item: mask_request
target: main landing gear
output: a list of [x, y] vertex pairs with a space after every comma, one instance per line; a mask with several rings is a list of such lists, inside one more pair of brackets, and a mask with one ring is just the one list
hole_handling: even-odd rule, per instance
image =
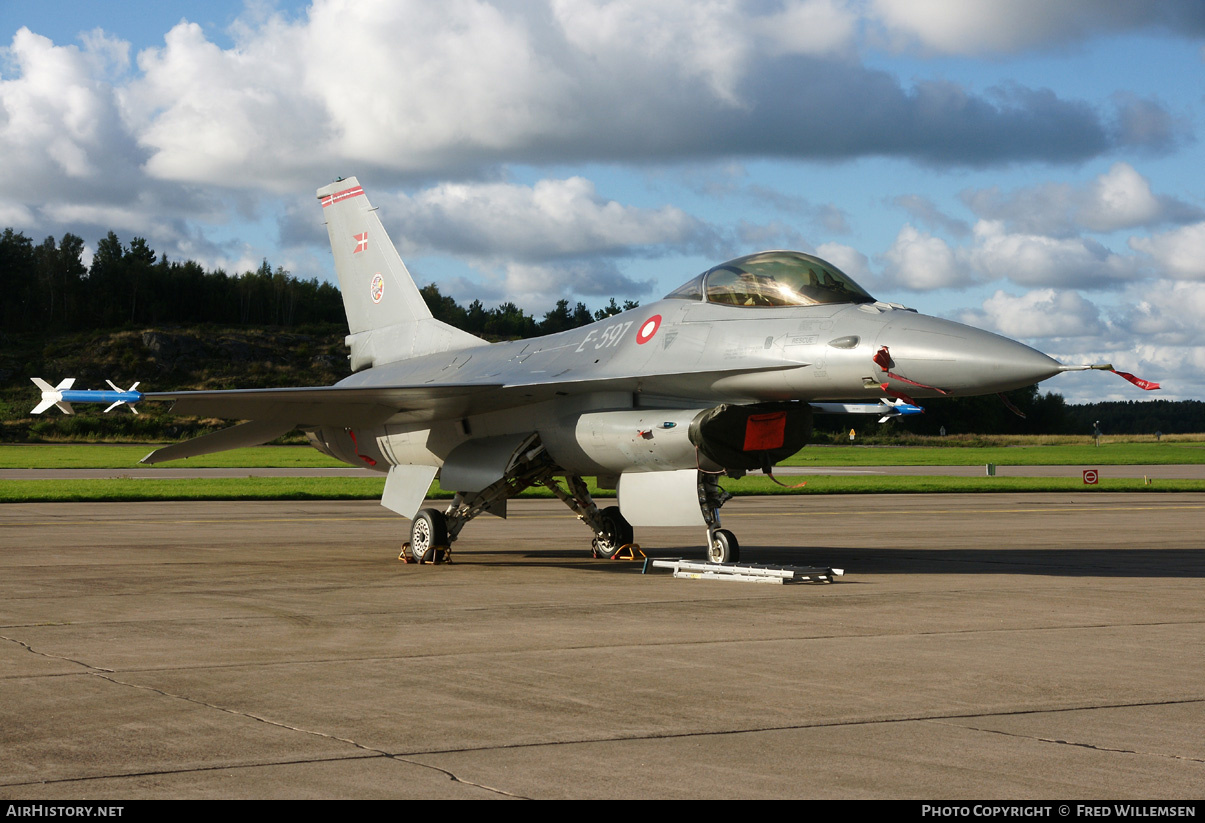
[[409, 542], [403, 546], [402, 559], [408, 562], [449, 562], [450, 547], [466, 524], [481, 513], [490, 513], [505, 516], [507, 500], [535, 485], [545, 486], [572, 510], [593, 531], [592, 550], [595, 556], [613, 557], [623, 546], [633, 543], [633, 529], [615, 505], [601, 510], [593, 500], [583, 479], [577, 475], [564, 475], [564, 486], [558, 479], [559, 470], [535, 437], [519, 449], [503, 477], [479, 492], [458, 492], [445, 512], [427, 508], [417, 512], [411, 523]]
[[[594, 557], [614, 558], [623, 548], [634, 544], [634, 528], [622, 515], [618, 506], [597, 507], [582, 476], [564, 474], [548, 455], [539, 441], [534, 439], [519, 450], [502, 478], [478, 492], [458, 492], [444, 512], [429, 507], [419, 510], [412, 519], [409, 542], [404, 544], [401, 558], [407, 562], [428, 563], [450, 562], [451, 546], [467, 522], [485, 512], [505, 517], [507, 500], [528, 488], [539, 485], [546, 487], [572, 510], [594, 533], [590, 548]], [[715, 475], [699, 471], [698, 476], [698, 499], [707, 531], [707, 558], [715, 563], [733, 563], [739, 560], [739, 545], [733, 532], [720, 527], [719, 509], [733, 496], [720, 488]]]
[[450, 542], [448, 537], [447, 520], [443, 513], [435, 509], [428, 508], [419, 510], [411, 521], [410, 540], [403, 550], [403, 554], [409, 553], [409, 557], [403, 557], [408, 562], [448, 562], [450, 558]]
[[623, 546], [634, 544], [634, 529], [621, 514], [618, 506], [610, 506], [600, 511], [599, 516], [601, 524], [601, 529], [596, 531], [596, 535], [591, 543], [593, 557], [613, 558]]

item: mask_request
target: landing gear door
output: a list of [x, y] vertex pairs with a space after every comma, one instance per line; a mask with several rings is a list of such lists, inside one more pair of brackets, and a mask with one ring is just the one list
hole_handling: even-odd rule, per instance
[[535, 432], [494, 437], [476, 438], [460, 444], [449, 453], [443, 464], [440, 474], [440, 484], [446, 490], [461, 492], [479, 492], [504, 477], [517, 461], [523, 451], [536, 440]]
[[405, 517], [413, 519], [425, 498], [437, 470], [435, 466], [411, 465], [395, 465], [390, 467], [386, 480], [384, 491], [381, 501], [381, 505]]
[[620, 510], [624, 518], [633, 526], [705, 526], [706, 522], [700, 507], [698, 469], [685, 469], [676, 471], [631, 472], [621, 474], [617, 485]]

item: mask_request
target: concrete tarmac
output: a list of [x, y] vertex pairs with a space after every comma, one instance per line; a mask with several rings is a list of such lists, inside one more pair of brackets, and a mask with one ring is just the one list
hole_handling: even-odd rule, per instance
[[[663, 572], [640, 575], [640, 564], [589, 559], [587, 530], [556, 501], [512, 501], [510, 520], [481, 517], [465, 528], [452, 565], [418, 567], [395, 560], [406, 522], [369, 501], [0, 505], [0, 799], [391, 797], [395, 798], [796, 797], [959, 799], [1194, 799], [1205, 788], [1205, 496], [1083, 493], [738, 498], [724, 508], [724, 524], [740, 537], [744, 560], [844, 567], [847, 575], [835, 584], [782, 586], [675, 579]], [[702, 556], [701, 530], [651, 529], [636, 533], [651, 557]]]

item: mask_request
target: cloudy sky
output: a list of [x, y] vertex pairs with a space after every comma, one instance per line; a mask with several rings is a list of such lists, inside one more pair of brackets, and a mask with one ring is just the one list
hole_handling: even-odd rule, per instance
[[1067, 363], [1107, 362], [1165, 385], [1156, 396], [1102, 373], [1063, 375], [1044, 385], [1077, 403], [1101, 399], [1205, 399], [1205, 3], [1170, 0], [772, 0], [753, 2], [550, 0], [318, 0], [314, 2], [5, 0], [0, 5], [0, 221], [35, 239], [75, 231], [93, 248], [105, 231], [146, 238], [161, 254], [240, 272], [265, 259], [304, 277], [331, 277], [330, 254], [314, 190], [339, 176], [358, 176], [420, 284], [434, 282], [460, 300], [513, 301], [539, 315], [561, 296], [597, 307], [612, 297], [650, 302], [717, 261], [766, 248], [798, 248], [830, 259], [879, 297], [1019, 338]]

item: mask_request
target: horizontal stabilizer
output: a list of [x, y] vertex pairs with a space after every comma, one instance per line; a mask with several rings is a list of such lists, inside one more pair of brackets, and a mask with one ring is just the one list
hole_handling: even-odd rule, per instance
[[160, 448], [146, 455], [139, 463], [152, 464], [240, 448], [261, 445], [286, 433], [294, 427], [294, 423], [283, 423], [279, 421], [252, 421], [190, 440]]

